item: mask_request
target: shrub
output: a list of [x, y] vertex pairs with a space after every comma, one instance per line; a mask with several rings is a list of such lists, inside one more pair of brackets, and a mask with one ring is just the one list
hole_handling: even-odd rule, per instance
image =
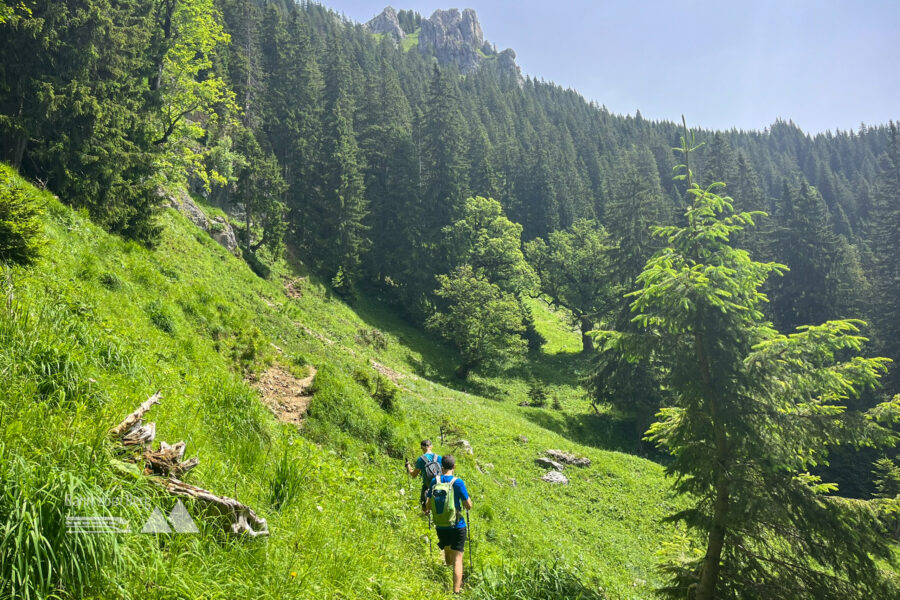
[[544, 407], [547, 403], [548, 399], [548, 395], [546, 390], [542, 384], [534, 379], [529, 382], [528, 396], [530, 400], [529, 405], [535, 407]]
[[101, 274], [98, 279], [101, 285], [111, 291], [115, 291], [121, 289], [123, 282], [115, 273], [107, 272]]
[[267, 353], [268, 345], [262, 333], [256, 326], [247, 329], [243, 329], [238, 333], [231, 351], [232, 358], [238, 366], [247, 374], [253, 373], [255, 366], [265, 362], [268, 358]]
[[9, 167], [0, 166], [0, 262], [8, 262], [26, 265], [34, 262], [46, 244], [41, 219], [43, 208], [39, 201], [37, 191], [21, 182]]
[[388, 378], [379, 374], [376, 379], [375, 386], [375, 390], [372, 395], [382, 409], [388, 412], [394, 411], [395, 404], [399, 391], [398, 387]]
[[361, 368], [356, 368], [352, 374], [353, 379], [361, 386], [365, 389], [367, 393], [372, 393], [373, 385], [373, 377], [369, 371]]
[[384, 350], [387, 346], [387, 340], [383, 332], [375, 328], [371, 329], [360, 328], [355, 338], [356, 342], [362, 345], [371, 346], [378, 350]]

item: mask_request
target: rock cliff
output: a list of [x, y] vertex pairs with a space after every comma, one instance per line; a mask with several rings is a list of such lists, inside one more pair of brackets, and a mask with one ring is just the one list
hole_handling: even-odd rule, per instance
[[471, 9], [460, 11], [456, 8], [447, 10], [436, 10], [430, 18], [422, 22], [418, 46], [421, 53], [433, 53], [441, 64], [456, 63], [463, 74], [472, 72], [477, 69], [483, 59], [482, 55], [477, 51], [484, 46], [483, 33], [475, 11]]
[[381, 13], [369, 21], [365, 25], [370, 32], [377, 34], [384, 34], [392, 36], [395, 40], [401, 40], [406, 36], [400, 25], [397, 13], [393, 7], [387, 6]]
[[[496, 47], [485, 39], [476, 12], [472, 9], [461, 10], [453, 8], [446, 10], [436, 10], [428, 20], [421, 20], [421, 25], [418, 31], [418, 51], [426, 55], [432, 55], [443, 65], [452, 63], [457, 65], [461, 73], [466, 74], [473, 72], [484, 64], [489, 63], [502, 74], [513, 77], [521, 86], [525, 81], [516, 62], [516, 53], [510, 48], [498, 53]], [[405, 11], [398, 12], [389, 5], [378, 15], [364, 25], [371, 33], [389, 35], [399, 42], [407, 36], [399, 19]], [[415, 16], [417, 24], [421, 18], [418, 14], [407, 11]], [[406, 32], [411, 30], [408, 23]]]

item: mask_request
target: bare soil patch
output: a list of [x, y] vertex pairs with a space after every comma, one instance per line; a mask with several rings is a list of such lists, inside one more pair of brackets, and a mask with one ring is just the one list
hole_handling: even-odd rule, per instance
[[373, 360], [370, 361], [373, 368], [381, 374], [391, 380], [393, 383], [397, 384], [400, 379], [404, 377], [403, 375], [392, 369]]
[[312, 399], [311, 388], [317, 370], [310, 365], [310, 374], [302, 379], [298, 379], [282, 366], [275, 365], [262, 374], [254, 386], [262, 395], [264, 403], [281, 421], [294, 424], [300, 427], [307, 409]]
[[292, 299], [299, 299], [303, 296], [302, 286], [306, 279], [305, 277], [302, 277], [294, 279], [284, 278], [284, 288], [286, 296]]

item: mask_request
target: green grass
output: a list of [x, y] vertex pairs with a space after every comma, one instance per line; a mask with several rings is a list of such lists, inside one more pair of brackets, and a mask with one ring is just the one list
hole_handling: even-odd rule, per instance
[[[465, 384], [452, 377], [457, 358], [450, 349], [364, 295], [352, 307], [336, 299], [323, 284], [286, 260], [273, 264], [270, 280], [263, 280], [172, 209], [161, 214], [162, 238], [154, 251], [107, 234], [45, 193], [47, 250], [35, 266], [8, 268], [0, 280], [0, 524], [0, 597], [125, 598], [444, 598], [449, 576], [428, 549], [435, 537], [414, 509], [419, 487], [402, 473], [403, 455], [413, 457], [419, 439], [431, 436], [441, 454], [451, 450], [439, 441], [442, 424], [471, 442], [475, 454], [459, 456], [458, 471], [474, 494], [473, 527], [476, 571], [470, 581], [470, 598], [563, 598], [584, 589], [584, 597], [646, 598], [661, 580], [654, 568], [655, 552], [675, 532], [659, 520], [674, 509], [660, 465], [609, 449], [628, 449], [629, 440], [615, 414], [591, 414], [577, 381], [587, 366], [576, 352], [580, 340], [559, 315], [535, 303], [536, 324], [548, 343], [522, 367], [504, 376], [477, 374]], [[66, 534], [65, 515], [106, 514], [124, 517], [137, 529], [156, 504], [166, 513], [175, 505], [118, 458], [105, 432], [157, 389], [164, 399], [148, 416], [157, 423], [157, 440], [187, 441], [187, 454], [201, 459], [187, 481], [248, 503], [269, 521], [271, 536], [264, 540], [228, 540], [213, 523], [200, 519], [200, 536], [104, 535], [90, 539]], [[299, 371], [302, 364], [316, 365], [315, 396], [302, 433], [274, 419], [245, 380], [276, 362]], [[567, 470], [572, 484], [555, 488], [540, 481], [534, 458], [546, 448], [559, 448], [592, 458], [591, 468]], [[371, 360], [399, 372], [399, 394], [388, 411], [353, 376], [360, 370], [376, 377]], [[560, 401], [562, 409], [518, 407], [535, 379]], [[283, 278], [300, 278], [301, 298], [289, 299], [283, 291]], [[97, 501], [88, 509], [66, 505], [65, 492]], [[109, 498], [124, 498], [128, 506], [107, 506]]]
[[407, 35], [401, 40], [400, 45], [401, 49], [406, 52], [413, 48], [418, 46], [419, 36], [421, 28], [417, 28], [413, 33]]

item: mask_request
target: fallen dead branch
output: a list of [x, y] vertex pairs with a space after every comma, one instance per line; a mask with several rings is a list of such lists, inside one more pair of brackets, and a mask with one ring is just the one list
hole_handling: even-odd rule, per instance
[[243, 534], [253, 537], [269, 535], [266, 519], [260, 517], [249, 507], [229, 497], [215, 495], [207, 490], [185, 483], [174, 478], [153, 481], [163, 487], [171, 494], [186, 496], [196, 499], [209, 510], [229, 520], [231, 532], [235, 534]]
[[111, 436], [117, 439], [126, 449], [140, 447], [145, 464], [145, 474], [163, 476], [150, 478], [152, 482], [164, 488], [173, 495], [187, 496], [195, 499], [209, 511], [228, 520], [230, 532], [254, 537], [269, 535], [268, 527], [265, 519], [257, 516], [252, 509], [232, 498], [216, 495], [209, 491], [186, 483], [176, 478], [184, 475], [199, 464], [199, 458], [195, 457], [188, 460], [183, 460], [187, 443], [183, 441], [171, 445], [161, 440], [157, 450], [153, 450], [152, 446], [156, 433], [156, 424], [152, 422], [143, 425], [143, 418], [153, 406], [160, 403], [161, 393], [157, 392], [130, 414], [118, 425], [110, 431]]

